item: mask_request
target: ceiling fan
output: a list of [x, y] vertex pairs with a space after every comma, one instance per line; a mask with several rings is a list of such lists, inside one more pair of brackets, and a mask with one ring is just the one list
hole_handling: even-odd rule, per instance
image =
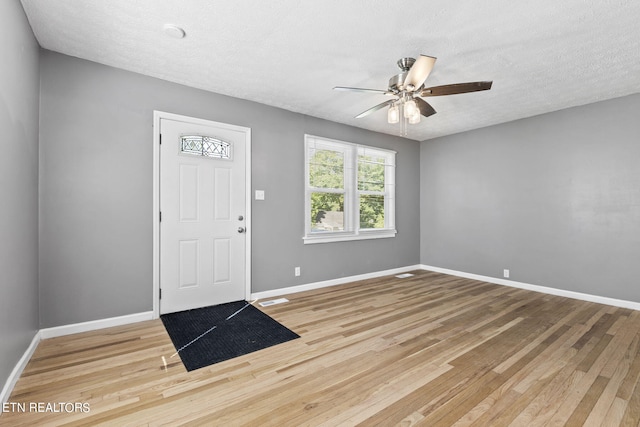
[[383, 90], [347, 87], [334, 87], [334, 90], [351, 91], [383, 94], [396, 97], [377, 105], [359, 114], [354, 118], [361, 118], [388, 106], [388, 123], [399, 123], [401, 111], [404, 118], [411, 124], [420, 123], [420, 116], [428, 117], [436, 113], [435, 109], [420, 97], [440, 96], [466, 93], [491, 89], [492, 81], [483, 81], [453, 84], [429, 87], [423, 87], [435, 64], [437, 58], [421, 54], [417, 60], [409, 57], [398, 60], [397, 64], [402, 72], [390, 78], [387, 90]]

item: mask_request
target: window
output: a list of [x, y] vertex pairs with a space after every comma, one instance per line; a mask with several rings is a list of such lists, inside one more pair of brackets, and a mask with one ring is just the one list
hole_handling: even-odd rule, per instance
[[230, 143], [216, 138], [205, 136], [187, 135], [181, 137], [181, 143], [180, 147], [181, 153], [186, 154], [223, 159], [230, 159], [231, 157], [230, 149], [231, 147]]
[[305, 200], [305, 243], [320, 243], [337, 241], [391, 237], [395, 236], [395, 151], [386, 150], [313, 136], [305, 134], [305, 173], [306, 177]]

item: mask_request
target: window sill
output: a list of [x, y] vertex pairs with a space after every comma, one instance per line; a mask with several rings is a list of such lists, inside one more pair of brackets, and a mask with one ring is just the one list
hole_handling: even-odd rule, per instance
[[375, 239], [396, 237], [395, 236], [397, 232], [395, 229], [390, 229], [386, 230], [379, 230], [361, 231], [357, 234], [351, 233], [325, 233], [308, 236], [303, 237], [304, 244], [311, 244], [326, 243], [348, 241]]

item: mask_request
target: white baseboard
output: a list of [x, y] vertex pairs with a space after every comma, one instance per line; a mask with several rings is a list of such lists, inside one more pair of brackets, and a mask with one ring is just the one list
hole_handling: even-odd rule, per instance
[[86, 332], [116, 326], [124, 325], [153, 319], [153, 311], [145, 312], [122, 316], [55, 327], [42, 329], [37, 332], [30, 345], [14, 368], [7, 380], [0, 395], [0, 403], [6, 403], [19, 378], [34, 352], [39, 342], [43, 339], [58, 337], [82, 332]]
[[251, 298], [252, 300], [268, 298], [300, 292], [323, 288], [347, 283], [362, 280], [403, 273], [409, 271], [422, 269], [422, 265], [415, 265], [370, 273], [317, 282], [301, 285], [294, 286], [267, 291], [252, 293]]
[[106, 328], [134, 323], [153, 319], [153, 311], [145, 312], [98, 320], [91, 321], [61, 326], [42, 329], [40, 331], [41, 339], [53, 338], [82, 332], [86, 332]]
[[41, 339], [40, 332], [37, 331], [29, 346], [10, 374], [0, 394], [0, 403], [3, 404], [7, 402], [17, 382], [38, 345]]
[[636, 310], [640, 310], [640, 303], [631, 301], [623, 300], [583, 293], [553, 288], [498, 278], [457, 271], [448, 269], [421, 264], [420, 268], [426, 270], [492, 283], [512, 287], [553, 295], [614, 306]]

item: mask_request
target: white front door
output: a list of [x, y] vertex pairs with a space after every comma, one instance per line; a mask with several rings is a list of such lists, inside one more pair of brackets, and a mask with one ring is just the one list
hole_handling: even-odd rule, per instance
[[245, 176], [248, 129], [224, 124], [195, 119], [176, 119], [160, 118], [160, 314], [168, 313], [245, 299], [246, 295], [245, 275], [246, 257], [246, 199]]

